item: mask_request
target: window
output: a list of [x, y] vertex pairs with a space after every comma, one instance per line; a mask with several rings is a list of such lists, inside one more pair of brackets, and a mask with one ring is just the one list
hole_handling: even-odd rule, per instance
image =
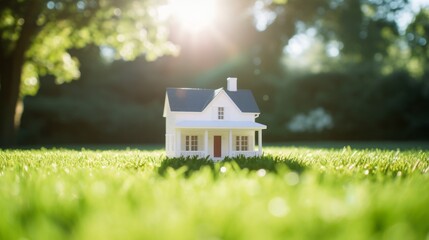
[[224, 107], [218, 107], [218, 118], [219, 120], [223, 120], [224, 118]]
[[248, 136], [236, 136], [236, 151], [248, 151]]
[[185, 139], [185, 147], [186, 151], [198, 151], [198, 136], [186, 136]]

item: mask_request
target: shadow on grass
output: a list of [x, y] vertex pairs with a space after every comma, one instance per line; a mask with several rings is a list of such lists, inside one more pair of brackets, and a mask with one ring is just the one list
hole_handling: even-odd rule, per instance
[[263, 169], [269, 172], [277, 173], [281, 169], [286, 168], [297, 173], [301, 173], [307, 169], [307, 167], [301, 163], [292, 159], [283, 159], [275, 157], [269, 156], [265, 156], [261, 157], [256, 157], [248, 158], [244, 157], [226, 158], [222, 161], [216, 162], [213, 161], [208, 158], [186, 157], [174, 158], [167, 158], [162, 162], [160, 167], [158, 168], [158, 172], [161, 176], [165, 176], [169, 168], [176, 170], [185, 167], [185, 176], [189, 176], [195, 172], [207, 167], [215, 174], [222, 166], [227, 165], [231, 165], [236, 166], [237, 170], [246, 169], [250, 171], [255, 171]]

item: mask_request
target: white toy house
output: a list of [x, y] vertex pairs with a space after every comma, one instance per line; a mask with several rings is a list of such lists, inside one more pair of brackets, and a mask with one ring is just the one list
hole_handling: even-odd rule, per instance
[[[247, 157], [258, 156], [262, 154], [262, 130], [267, 128], [267, 126], [254, 121], [259, 116], [260, 112], [252, 93], [250, 90], [237, 90], [237, 78], [227, 78], [227, 90], [222, 89], [168, 88], [166, 94], [163, 115], [166, 119], [166, 154], [168, 157], [195, 156], [203, 158], [207, 156], [215, 160], [220, 160], [227, 156], [232, 157], [242, 155]], [[255, 138], [256, 131], [258, 134], [257, 142]]]

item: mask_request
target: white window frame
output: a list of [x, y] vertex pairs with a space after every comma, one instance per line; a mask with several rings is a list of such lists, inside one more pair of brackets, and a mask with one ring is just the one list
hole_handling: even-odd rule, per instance
[[198, 151], [198, 136], [196, 135], [186, 135], [185, 138], [185, 150], [188, 151]]
[[224, 120], [225, 118], [225, 108], [223, 107], [219, 107], [217, 108], [218, 110], [218, 120]]
[[247, 136], [236, 136], [236, 151], [248, 151], [249, 149], [249, 137]]

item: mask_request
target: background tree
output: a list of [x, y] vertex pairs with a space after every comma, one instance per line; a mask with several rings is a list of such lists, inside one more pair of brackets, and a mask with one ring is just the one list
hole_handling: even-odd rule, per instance
[[0, 61], [1, 65], [0, 74], [0, 145], [13, 144], [15, 135], [16, 109], [19, 98], [25, 94], [34, 94], [37, 90], [39, 76], [50, 74], [56, 76], [56, 82], [60, 83], [78, 78], [80, 73], [78, 60], [72, 57], [68, 51], [73, 48], [80, 48], [90, 44], [105, 45], [116, 49], [116, 57], [130, 60], [144, 52], [147, 60], [152, 60], [167, 53], [173, 53], [177, 50], [168, 40], [168, 31], [164, 26], [162, 17], [157, 9], [156, 1], [113, 1], [81, 0], [77, 1], [43, 0], [26, 0], [22, 1], [2, 0], [0, 4]]
[[415, 75], [420, 76], [424, 74], [428, 74], [429, 54], [429, 9], [422, 9], [416, 16], [413, 22], [408, 26], [407, 30], [406, 37], [411, 49], [411, 59], [408, 63], [409, 68]]
[[[179, 21], [169, 23], [170, 40], [182, 49], [178, 57], [163, 57], [149, 64], [144, 56], [129, 62], [118, 60], [105, 62], [102, 56], [107, 48], [99, 47], [100, 43], [88, 44], [83, 48], [67, 52], [71, 59], [79, 58], [81, 72], [80, 81], [59, 85], [53, 83], [61, 79], [47, 75], [40, 78], [42, 84], [38, 95], [24, 98], [25, 110], [19, 135], [20, 144], [93, 143], [162, 143], [164, 133], [164, 120], [161, 113], [166, 87], [188, 87], [217, 88], [223, 84], [226, 76], [238, 76], [239, 88], [252, 89], [263, 114], [258, 120], [270, 126], [264, 134], [268, 141], [280, 141], [302, 139], [361, 139], [428, 139], [429, 125], [429, 90], [424, 71], [427, 75], [427, 32], [425, 27], [426, 17], [418, 17], [416, 10], [411, 8], [407, 0], [314, 0], [310, 1], [292, 0], [285, 1], [253, 0], [217, 0], [221, 9], [216, 24], [196, 31], [189, 31], [194, 25], [179, 25]], [[122, 46], [131, 41], [122, 34], [114, 34], [113, 40], [123, 39]], [[403, 13], [408, 11], [411, 24], [407, 29], [408, 22], [399, 22]], [[123, 16], [124, 10], [118, 11], [113, 8], [112, 17]], [[116, 54], [125, 53], [127, 48], [119, 48]]]

